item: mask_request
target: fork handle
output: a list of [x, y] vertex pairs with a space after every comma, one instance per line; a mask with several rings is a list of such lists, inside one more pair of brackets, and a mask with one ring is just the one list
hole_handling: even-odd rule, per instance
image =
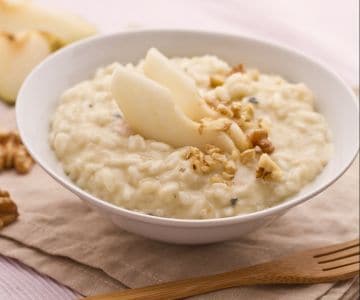
[[240, 270], [243, 272], [235, 271], [201, 277], [176, 281], [149, 286], [142, 288], [130, 289], [97, 296], [91, 296], [84, 299], [90, 300], [132, 300], [137, 299], [158, 300], [165, 299], [167, 300], [178, 299], [206, 293], [227, 288], [236, 287], [236, 286], [257, 284], [262, 278], [256, 274], [249, 275], [249, 272], [252, 267]]

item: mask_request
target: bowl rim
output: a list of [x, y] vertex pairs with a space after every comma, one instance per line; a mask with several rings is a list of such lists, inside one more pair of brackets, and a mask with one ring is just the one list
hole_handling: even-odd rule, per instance
[[204, 227], [225, 226], [245, 222], [270, 216], [290, 208], [306, 201], [325, 190], [342, 176], [355, 159], [359, 150], [359, 145], [355, 145], [353, 153], [345, 159], [343, 165], [338, 173], [325, 183], [316, 188], [312, 191], [301, 197], [297, 196], [290, 200], [286, 200], [274, 206], [261, 210], [245, 214], [221, 218], [201, 219], [182, 219], [167, 217], [153, 216], [121, 207], [101, 199], [83, 190], [71, 182], [66, 181], [44, 162], [42, 158], [32, 151], [31, 144], [23, 133], [19, 107], [25, 98], [25, 92], [31, 84], [32, 77], [43, 68], [46, 68], [48, 62], [56, 59], [64, 53], [71, 52], [74, 48], [87, 46], [100, 41], [105, 42], [110, 39], [125, 36], [140, 34], [162, 34], [166, 33], [179, 34], [201, 35], [216, 38], [220, 38], [224, 37], [228, 38], [245, 40], [256, 43], [279, 50], [294, 54], [307, 61], [318, 66], [338, 81], [347, 92], [358, 112], [359, 110], [358, 102], [354, 93], [351, 89], [339, 75], [321, 62], [314, 58], [306, 55], [300, 51], [279, 43], [245, 35], [241, 35], [203, 30], [179, 29], [145, 29], [141, 30], [136, 30], [97, 35], [74, 43], [52, 54], [39, 64], [32, 71], [26, 78], [20, 89], [17, 99], [16, 108], [16, 120], [18, 129], [23, 142], [31, 155], [40, 166], [53, 178], [66, 188], [77, 195], [81, 200], [85, 200], [96, 206], [106, 210], [140, 222], [171, 226], [176, 227]]

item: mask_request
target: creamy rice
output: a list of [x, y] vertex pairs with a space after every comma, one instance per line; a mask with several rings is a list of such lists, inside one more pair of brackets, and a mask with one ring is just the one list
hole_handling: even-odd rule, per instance
[[[191, 58], [179, 58], [173, 59], [186, 73], [194, 79], [202, 96], [210, 102], [217, 100], [231, 103], [233, 98], [241, 97], [243, 103], [253, 102], [256, 117], [262, 119], [269, 127], [269, 137], [276, 150], [269, 156], [282, 169], [282, 178], [278, 181], [256, 178], [256, 161], [245, 165], [236, 159], [236, 174], [231, 184], [208, 180], [215, 174], [204, 174], [194, 171], [191, 161], [185, 157], [189, 147], [176, 149], [166, 144], [152, 140], [147, 140], [131, 131], [125, 121], [110, 91], [110, 83], [116, 63], [98, 70], [93, 78], [78, 84], [64, 92], [51, 122], [50, 143], [63, 167], [65, 172], [79, 187], [104, 200], [125, 208], [159, 216], [200, 219], [226, 217], [258, 211], [277, 204], [296, 193], [315, 178], [322, 170], [328, 161], [331, 153], [331, 145], [328, 127], [322, 115], [314, 111], [314, 95], [303, 83], [290, 83], [276, 75], [261, 74], [253, 68], [227, 77], [224, 84], [215, 88], [210, 87], [210, 76], [217, 74], [228, 74], [231, 69], [227, 63], [213, 56], [204, 56]], [[141, 72], [141, 62], [137, 68]]]

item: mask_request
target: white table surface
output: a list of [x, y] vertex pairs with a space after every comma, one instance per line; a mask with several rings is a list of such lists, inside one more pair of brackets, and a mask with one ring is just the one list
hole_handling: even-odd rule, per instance
[[[151, 0], [104, 0], [100, 1], [92, 0], [33, 0], [45, 6], [58, 8], [81, 15], [98, 26], [99, 30], [103, 33], [107, 33], [132, 29], [151, 28], [177, 28], [198, 29], [233, 33], [257, 37], [278, 42], [300, 50], [306, 54], [322, 61], [336, 71], [352, 86], [358, 85], [359, 79], [359, 0], [256, 0], [252, 1], [244, 0], [185, 0], [181, 1]], [[11, 299], [76, 299], [75, 294], [65, 287], [45, 276], [40, 275], [25, 266], [7, 258], [0, 256], [0, 300]]]

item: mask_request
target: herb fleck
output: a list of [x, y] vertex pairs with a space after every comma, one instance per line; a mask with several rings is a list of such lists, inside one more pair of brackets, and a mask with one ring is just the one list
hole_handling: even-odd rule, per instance
[[230, 202], [232, 206], [235, 206], [238, 200], [238, 198], [233, 198], [229, 200], [231, 201]]
[[121, 114], [119, 113], [114, 113], [113, 117], [114, 116], [116, 118], [121, 118]]
[[93, 104], [91, 103], [87, 106], [90, 108], [94, 107], [93, 106]]
[[248, 99], [248, 103], [249, 102], [253, 104], [258, 104], [259, 102], [257, 98], [255, 97], [251, 97]]
[[183, 172], [181, 173], [185, 172], [185, 168], [181, 168], [180, 167], [179, 172]]

